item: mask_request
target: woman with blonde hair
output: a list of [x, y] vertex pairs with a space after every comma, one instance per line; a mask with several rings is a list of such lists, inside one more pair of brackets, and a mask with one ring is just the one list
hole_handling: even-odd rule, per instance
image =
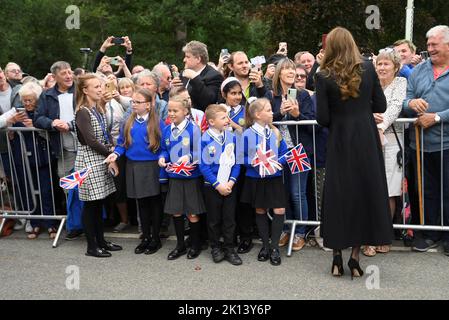
[[102, 101], [103, 94], [100, 80], [93, 74], [87, 74], [78, 77], [76, 89], [76, 110], [75, 114], [76, 130], [79, 143], [75, 161], [75, 171], [81, 170], [87, 167], [91, 167], [91, 172], [79, 187], [79, 199], [84, 202], [83, 215], [82, 219], [88, 244], [86, 255], [97, 257], [111, 257], [110, 251], [117, 251], [122, 249], [122, 247], [113, 243], [104, 240], [103, 219], [102, 215], [105, 198], [116, 191], [111, 170], [115, 175], [119, 172], [115, 162], [109, 165], [109, 171], [107, 165], [103, 163], [106, 158], [112, 151], [111, 137], [107, 130], [105, 112]]
[[322, 231], [325, 247], [334, 249], [334, 255], [331, 272], [335, 276], [344, 275], [341, 249], [352, 247], [352, 252], [348, 264], [352, 278], [364, 275], [359, 263], [360, 246], [364, 244], [381, 245], [391, 244], [393, 232], [389, 210], [387, 185], [381, 143], [373, 113], [381, 113], [386, 111], [386, 100], [372, 61], [364, 61], [350, 32], [338, 26], [328, 34], [325, 54], [321, 64], [321, 70], [316, 74], [317, 120], [319, 124], [329, 128], [326, 164], [326, 174], [322, 212]]

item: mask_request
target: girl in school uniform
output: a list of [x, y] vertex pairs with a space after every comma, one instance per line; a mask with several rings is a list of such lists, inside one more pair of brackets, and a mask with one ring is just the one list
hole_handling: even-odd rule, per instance
[[223, 81], [221, 86], [221, 90], [222, 96], [225, 100], [226, 107], [231, 121], [228, 130], [232, 131], [236, 131], [239, 133], [243, 133], [243, 129], [245, 124], [245, 109], [243, 105], [241, 105], [242, 97], [242, 87], [240, 81], [234, 77], [230, 77]]
[[148, 89], [142, 88], [133, 93], [132, 104], [132, 113], [125, 121], [120, 131], [116, 146], [113, 154], [108, 157], [107, 161], [112, 162], [125, 155], [127, 159], [126, 164], [126, 191], [129, 198], [137, 199], [143, 235], [142, 241], [135, 249], [135, 254], [152, 254], [158, 251], [161, 247], [161, 243], [159, 235], [162, 217], [159, 178], [159, 172], [158, 161], [160, 154], [160, 150], [161, 132], [164, 125], [155, 111], [152, 106], [152, 94]]
[[[198, 257], [201, 251], [199, 215], [206, 211], [202, 193], [202, 189], [201, 174], [198, 166], [185, 175], [177, 174], [174, 172], [168, 172], [169, 181], [168, 192], [164, 210], [168, 214], [172, 214], [177, 238], [177, 246], [168, 256], [168, 260], [174, 260], [187, 253], [187, 259], [193, 259]], [[187, 118], [189, 113], [187, 100], [180, 96], [170, 97], [168, 108], [168, 115], [171, 120], [171, 125], [167, 126], [163, 131], [161, 145], [162, 150], [159, 161], [159, 166], [163, 168], [167, 167], [168, 163], [176, 164], [180, 164], [187, 161], [191, 163], [199, 160], [200, 155], [201, 133], [200, 128]], [[184, 213], [190, 222], [190, 236], [192, 245], [188, 253], [187, 252], [184, 240]]]
[[[287, 202], [282, 176], [282, 165], [286, 164], [285, 154], [288, 150], [286, 144], [277, 128], [272, 125], [273, 115], [271, 105], [268, 99], [262, 98], [251, 103], [246, 113], [246, 123], [248, 127], [243, 134], [243, 162], [247, 170], [242, 194], [241, 201], [252, 205], [256, 211], [256, 223], [263, 242], [263, 246], [258, 255], [258, 261], [266, 261], [270, 259], [271, 264], [276, 266], [282, 264], [279, 249], [279, 241], [284, 222], [285, 209]], [[270, 232], [267, 211], [270, 207], [274, 212], [271, 228], [271, 247], [270, 244]]]

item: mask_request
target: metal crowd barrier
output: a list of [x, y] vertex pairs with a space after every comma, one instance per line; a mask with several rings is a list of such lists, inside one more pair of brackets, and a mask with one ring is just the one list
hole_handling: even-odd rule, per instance
[[[4, 153], [0, 159], [4, 174], [2, 186], [0, 193], [0, 219], [3, 218], [0, 227], [0, 234], [5, 224], [6, 219], [49, 220], [59, 220], [60, 222], [53, 242], [51, 247], [56, 248], [64, 225], [67, 217], [66, 215], [56, 215], [55, 194], [53, 186], [52, 158], [50, 153], [49, 136], [48, 131], [39, 129], [24, 127], [9, 127], [0, 133], [5, 135], [7, 143], [7, 155]], [[43, 183], [50, 183], [52, 207], [52, 212], [44, 212], [41, 185]], [[49, 178], [49, 182], [40, 182], [40, 171], [48, 165]], [[26, 139], [24, 134], [32, 134], [32, 150], [27, 149]], [[44, 143], [42, 150], [38, 150], [38, 138], [40, 143]], [[40, 161], [45, 161], [49, 163], [42, 166], [39, 165]], [[40, 214], [35, 214], [39, 204]], [[46, 159], [40, 159], [40, 155], [46, 155]], [[18, 137], [18, 140], [11, 141], [14, 136]], [[7, 156], [6, 163], [3, 158]], [[29, 163], [33, 160], [33, 166]]]
[[[278, 126], [283, 125], [292, 126], [296, 126], [296, 134], [298, 137], [299, 126], [312, 126], [313, 146], [313, 155], [312, 168], [314, 175], [314, 181], [315, 209], [317, 220], [308, 220], [306, 221], [302, 219], [303, 215], [301, 210], [301, 220], [285, 220], [285, 224], [291, 225], [290, 234], [294, 236], [296, 225], [319, 226], [321, 225], [320, 216], [321, 206], [319, 202], [322, 197], [318, 198], [317, 175], [315, 168], [316, 168], [316, 126], [319, 124], [314, 120], [303, 120], [301, 121], [286, 121], [274, 122], [274, 125]], [[404, 214], [402, 214], [402, 223], [398, 224], [397, 223], [393, 224], [393, 229], [398, 229], [436, 231], [449, 231], [449, 226], [444, 226], [443, 213], [443, 176], [442, 172], [443, 168], [443, 155], [441, 158], [440, 185], [441, 225], [425, 225], [424, 222], [420, 225], [414, 224], [406, 224], [406, 219]], [[402, 125], [402, 132], [397, 134], [402, 137], [402, 157], [403, 161], [402, 172], [402, 180], [404, 180], [406, 168], [405, 167], [405, 147], [404, 143], [405, 139], [405, 128], [410, 125], [411, 128], [413, 128], [412, 124], [418, 119], [415, 118], [398, 118], [394, 123]], [[421, 147], [421, 167], [422, 187], [424, 184], [424, 148]], [[287, 256], [291, 256], [294, 237], [290, 235], [287, 251]], [[422, 200], [423, 221], [425, 221], [426, 213], [424, 209], [424, 186], [421, 190], [420, 196]], [[444, 125], [442, 122], [439, 124], [441, 135], [441, 146], [440, 151], [442, 154], [443, 146]], [[424, 146], [424, 140], [423, 129], [420, 127], [420, 145]], [[405, 195], [402, 191], [402, 203], [405, 203]], [[302, 190], [298, 179], [300, 191]], [[416, 211], [414, 214], [418, 214]]]

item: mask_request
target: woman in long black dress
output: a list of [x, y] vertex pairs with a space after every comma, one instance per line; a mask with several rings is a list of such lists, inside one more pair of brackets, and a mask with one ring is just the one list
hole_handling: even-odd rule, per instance
[[372, 62], [363, 59], [350, 32], [338, 26], [328, 34], [326, 50], [321, 66], [320, 72], [316, 74], [317, 120], [319, 124], [329, 128], [326, 165], [326, 177], [324, 191], [322, 218], [322, 229], [325, 247], [334, 248], [334, 257], [332, 267], [332, 274], [340, 277], [343, 273], [341, 249], [352, 247], [352, 253], [348, 264], [352, 276], [362, 276], [363, 272], [359, 265], [360, 246], [365, 243], [380, 245], [391, 244], [393, 231], [389, 214], [388, 193], [381, 145], [373, 113], [383, 113], [386, 109], [386, 101]]

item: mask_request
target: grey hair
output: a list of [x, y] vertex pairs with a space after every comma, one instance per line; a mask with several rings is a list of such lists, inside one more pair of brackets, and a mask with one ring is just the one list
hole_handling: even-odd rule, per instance
[[449, 43], [449, 27], [445, 25], [437, 25], [429, 30], [426, 35], [427, 40], [428, 38], [440, 35], [442, 35], [444, 43]]
[[54, 63], [53, 64], [50, 69], [50, 72], [54, 75], [55, 75], [61, 70], [67, 69], [71, 69], [71, 67], [69, 63], [64, 61], [58, 61]]
[[396, 77], [401, 68], [401, 60], [400, 56], [394, 49], [390, 48], [385, 48], [387, 49], [380, 50], [378, 56], [377, 54], [376, 63], [376, 68], [377, 66], [377, 62], [378, 62], [384, 59], [390, 60], [393, 64], [395, 69], [396, 69], [395, 74]]
[[147, 69], [144, 69], [144, 70], [137, 74], [136, 83], [138, 83], [140, 79], [144, 77], [148, 77], [152, 79], [155, 83], [158, 89], [160, 85], [160, 78], [158, 74]]
[[28, 82], [22, 86], [19, 90], [18, 93], [20, 97], [31, 95], [35, 95], [37, 99], [38, 99], [42, 92], [42, 87], [36, 83], [32, 82]]
[[207, 45], [201, 42], [197, 41], [193, 40], [195, 41], [191, 41], [185, 45], [182, 49], [183, 52], [192, 54], [195, 57], [199, 57], [202, 63], [205, 65], [209, 62], [209, 59]]
[[8, 72], [11, 67], [15, 65], [19, 67], [20, 68], [21, 68], [17, 63], [13, 62], [8, 62], [5, 67], [5, 73]]

